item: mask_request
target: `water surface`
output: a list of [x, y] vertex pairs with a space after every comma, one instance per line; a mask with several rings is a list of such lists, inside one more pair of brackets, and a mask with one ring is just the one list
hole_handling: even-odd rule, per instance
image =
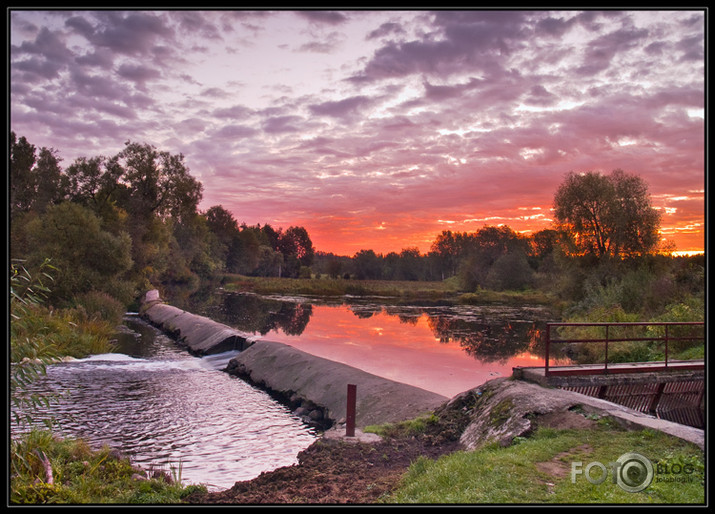
[[312, 354], [350, 365], [374, 374], [451, 397], [496, 377], [511, 375], [513, 366], [537, 366], [543, 364], [543, 332], [546, 322], [552, 319], [552, 314], [546, 307], [497, 305], [469, 306], [464, 305], [436, 306], [385, 305], [378, 299], [367, 301], [357, 298], [328, 302], [319, 299], [296, 296], [263, 296], [241, 293], [225, 293], [214, 297], [212, 303], [192, 306], [193, 311], [265, 339], [285, 343]]
[[142, 467], [180, 471], [184, 483], [204, 483], [212, 490], [229, 488], [237, 481], [253, 479], [262, 472], [297, 463], [297, 454], [317, 439], [316, 433], [267, 394], [220, 370], [234, 353], [197, 358], [178, 348], [173, 341], [134, 316], [126, 320], [127, 329], [120, 338], [117, 353], [98, 355], [49, 366], [46, 374], [33, 387], [35, 391], [62, 393], [61, 400], [41, 415], [34, 416], [37, 421], [54, 418], [62, 435], [87, 440], [94, 448], [106, 444], [121, 451]]

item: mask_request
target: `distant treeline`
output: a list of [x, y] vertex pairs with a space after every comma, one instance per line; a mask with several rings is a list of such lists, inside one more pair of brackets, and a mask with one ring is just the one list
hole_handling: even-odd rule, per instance
[[349, 258], [327, 253], [317, 252], [315, 259], [314, 270], [334, 278], [342, 276], [361, 279], [441, 281], [455, 276], [459, 279], [461, 289], [471, 291], [479, 287], [499, 290], [510, 289], [522, 289], [534, 286], [535, 274], [551, 265], [554, 252], [558, 245], [558, 232], [554, 230], [543, 230], [531, 236], [525, 236], [517, 233], [507, 226], [486, 226], [473, 233], [445, 231], [438, 235], [427, 254], [421, 254], [417, 248], [407, 248], [398, 253], [377, 254], [372, 250], [362, 250]]
[[[51, 302], [68, 302], [92, 292], [103, 292], [128, 306], [149, 287], [197, 289], [203, 279], [215, 279], [227, 273], [253, 276], [421, 281], [452, 281], [460, 291], [540, 289], [571, 305], [571, 314], [588, 318], [618, 318], [622, 312], [651, 317], [670, 312], [670, 317], [701, 319], [704, 293], [704, 257], [676, 258], [659, 248], [659, 214], [650, 205], [646, 184], [638, 177], [616, 169], [610, 176], [592, 172], [569, 175], [554, 197], [555, 227], [524, 236], [505, 226], [486, 226], [472, 233], [445, 231], [437, 235], [426, 255], [414, 247], [382, 255], [366, 248], [349, 257], [316, 251], [305, 227], [276, 228], [269, 226], [239, 224], [233, 214], [218, 204], [201, 213], [198, 209], [204, 186], [191, 176], [182, 156], [160, 151], [149, 145], [130, 142], [115, 156], [80, 157], [63, 170], [56, 149], [36, 148], [25, 137], [10, 136], [10, 255], [29, 269], [40, 269], [48, 259], [52, 267]], [[673, 314], [676, 305], [695, 310]]]

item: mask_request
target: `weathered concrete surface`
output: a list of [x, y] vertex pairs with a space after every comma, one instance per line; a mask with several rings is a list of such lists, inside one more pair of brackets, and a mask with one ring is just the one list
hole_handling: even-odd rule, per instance
[[704, 446], [704, 431], [653, 417], [613, 403], [577, 393], [558, 389], [546, 388], [536, 384], [514, 379], [500, 378], [486, 383], [479, 387], [455, 396], [446, 405], [470, 410], [471, 420], [460, 439], [465, 448], [472, 449], [494, 442], [509, 444], [515, 437], [528, 435], [539, 421], [539, 416], [566, 416], [573, 415], [575, 410], [590, 414], [610, 417], [627, 429], [643, 429], [647, 428], [660, 431], [698, 445], [702, 450]]
[[446, 401], [447, 397], [412, 386], [386, 379], [347, 365], [311, 355], [285, 344], [261, 340], [256, 342], [230, 361], [226, 371], [247, 378], [252, 382], [272, 391], [288, 396], [294, 394], [310, 400], [323, 409], [326, 416], [340, 424], [346, 416], [347, 384], [356, 384], [356, 427], [407, 420], [433, 410]]
[[231, 350], [243, 350], [253, 342], [253, 336], [239, 331], [205, 317], [199, 316], [156, 301], [142, 309], [141, 315], [152, 323], [174, 338], [179, 344], [184, 346], [192, 353], [199, 356], [214, 353], [219, 353]]

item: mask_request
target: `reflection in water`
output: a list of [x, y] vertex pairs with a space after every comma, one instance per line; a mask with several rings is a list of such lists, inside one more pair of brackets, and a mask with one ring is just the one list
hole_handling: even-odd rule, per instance
[[213, 319], [238, 328], [242, 331], [265, 335], [273, 331], [280, 331], [287, 335], [300, 335], [305, 329], [312, 315], [312, 305], [306, 303], [290, 302], [261, 297], [256, 295], [240, 294], [217, 295], [224, 300], [221, 305], [205, 306], [202, 313]]
[[512, 367], [520, 365], [540, 365], [543, 359], [542, 340], [543, 327], [551, 317], [549, 310], [542, 307], [481, 306], [440, 306], [436, 307], [390, 306], [375, 303], [329, 304], [305, 298], [263, 297], [257, 295], [232, 293], [219, 295], [223, 300], [209, 307], [193, 306], [194, 311], [244, 331], [262, 335], [263, 339], [285, 343], [312, 354], [350, 365], [381, 376], [450, 396], [474, 387], [492, 378], [511, 375]]

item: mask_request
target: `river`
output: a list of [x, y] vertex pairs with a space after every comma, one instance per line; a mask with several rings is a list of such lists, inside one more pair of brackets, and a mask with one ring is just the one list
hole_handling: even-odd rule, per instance
[[390, 305], [385, 298], [345, 298], [329, 300], [298, 296], [264, 296], [241, 293], [212, 294], [211, 300], [182, 307], [243, 331], [261, 335], [263, 339], [285, 343], [312, 354], [353, 366], [374, 374], [451, 397], [499, 376], [511, 376], [513, 366], [543, 366], [543, 335], [546, 323], [555, 315], [545, 306], [474, 305]]
[[[262, 472], [297, 463], [297, 454], [318, 439], [317, 433], [266, 393], [221, 371], [234, 353], [196, 357], [181, 349], [170, 339], [135, 315], [127, 315], [114, 352], [52, 365], [34, 387], [35, 391], [63, 393], [62, 398], [35, 421], [53, 417], [63, 435], [85, 439], [96, 447], [106, 444], [119, 449], [142, 467], [180, 470], [183, 483], [206, 484], [211, 491], [229, 488], [237, 481], [253, 479]], [[221, 293], [183, 308], [269, 340], [284, 342], [307, 352], [450, 397], [499, 376], [509, 376], [514, 365], [538, 365], [541, 334], [550, 313], [543, 307], [475, 306], [391, 306], [378, 299], [366, 300], [346, 298], [328, 301], [313, 298]]]
[[85, 439], [96, 449], [105, 444], [120, 450], [145, 469], [156, 468], [179, 473], [185, 484], [206, 484], [209, 490], [229, 489], [236, 481], [253, 479], [262, 472], [297, 463], [297, 454], [318, 439], [316, 433], [267, 394], [221, 371], [233, 353], [197, 358], [180, 349], [173, 341], [135, 316], [127, 316], [114, 353], [94, 356], [48, 366], [46, 375], [33, 384], [33, 391], [60, 394], [60, 401], [52, 403], [49, 410], [33, 418], [38, 425], [45, 419], [55, 419], [59, 433], [65, 436]]

